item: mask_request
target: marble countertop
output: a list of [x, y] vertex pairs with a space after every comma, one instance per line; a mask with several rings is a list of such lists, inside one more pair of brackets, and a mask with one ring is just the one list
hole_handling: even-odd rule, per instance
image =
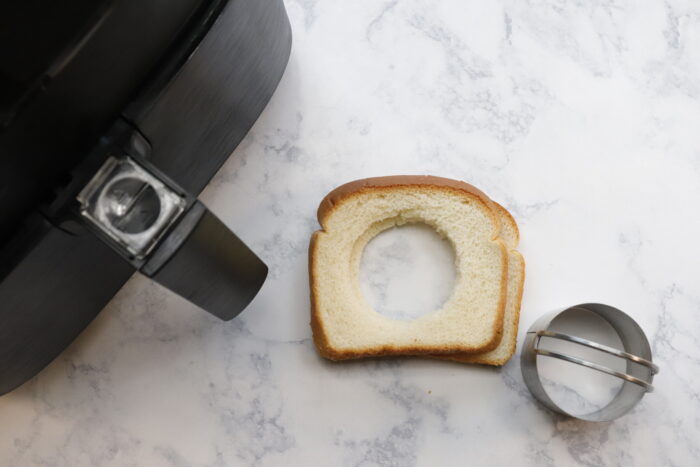
[[[295, 36], [291, 59], [276, 94], [248, 136], [201, 196], [270, 266], [269, 278], [256, 300], [234, 321], [223, 323], [140, 276], [134, 276], [71, 347], [37, 377], [0, 400], [0, 463], [4, 466], [300, 466], [571, 465], [696, 466], [700, 455], [700, 318], [700, 209], [700, 6], [683, 2], [583, 2], [341, 1], [291, 0], [286, 3]], [[648, 334], [660, 371], [652, 392], [631, 413], [611, 423], [590, 424], [553, 415], [535, 403], [523, 384], [518, 357], [497, 369], [418, 359], [388, 359], [334, 364], [319, 358], [310, 339], [306, 250], [319, 200], [333, 187], [356, 178], [393, 174], [433, 174], [471, 181], [509, 209], [521, 227], [521, 249], [527, 264], [519, 344], [527, 327], [544, 312], [586, 301], [609, 303], [630, 313]], [[395, 231], [370, 244], [362, 270], [367, 293], [382, 311], [427, 311], [449, 293], [450, 255], [429, 231]]]

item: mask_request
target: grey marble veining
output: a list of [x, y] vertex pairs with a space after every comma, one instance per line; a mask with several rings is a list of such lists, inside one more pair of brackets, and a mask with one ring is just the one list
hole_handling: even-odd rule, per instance
[[[0, 400], [0, 464], [11, 466], [267, 466], [292, 465], [385, 466], [481, 465], [692, 466], [700, 460], [700, 319], [700, 279], [700, 214], [700, 3], [677, 1], [497, 1], [493, 2], [288, 0], [287, 5], [295, 37], [290, 62], [279, 89], [255, 126], [203, 194], [202, 199], [268, 263], [271, 274], [259, 296], [239, 318], [224, 324], [141, 277], [134, 277], [73, 345], [36, 378]], [[498, 370], [415, 358], [333, 364], [318, 357], [310, 340], [307, 249], [318, 202], [333, 187], [356, 178], [400, 173], [449, 176], [474, 183], [510, 210], [519, 222], [527, 271], [519, 336], [543, 312], [586, 301], [606, 302], [630, 313], [648, 333], [661, 372], [655, 381], [656, 390], [626, 416], [612, 423], [589, 424], [553, 415], [535, 403], [522, 382], [517, 358]], [[420, 272], [427, 287], [439, 273], [433, 265]], [[381, 277], [380, 254], [368, 268]], [[420, 300], [421, 287], [404, 291]]]

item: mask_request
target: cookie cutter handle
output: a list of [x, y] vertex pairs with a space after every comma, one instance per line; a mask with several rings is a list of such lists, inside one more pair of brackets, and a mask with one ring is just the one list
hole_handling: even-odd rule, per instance
[[[536, 334], [539, 338], [546, 337], [567, 341], [598, 350], [605, 353], [616, 356], [647, 367], [651, 370], [651, 374], [658, 374], [658, 366], [650, 361], [632, 354], [595, 342], [579, 337], [563, 333], [545, 330], [540, 330]], [[626, 373], [620, 372], [596, 363], [573, 356], [540, 348], [539, 346], [540, 338], [535, 344], [535, 352], [539, 355], [555, 358], [596, 370], [641, 386], [648, 392], [653, 392], [653, 387], [651, 383]]]

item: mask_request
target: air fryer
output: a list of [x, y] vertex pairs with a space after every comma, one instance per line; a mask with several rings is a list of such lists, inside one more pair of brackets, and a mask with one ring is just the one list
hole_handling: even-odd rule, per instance
[[129, 0], [56, 2], [27, 0], [5, 2], [0, 9], [0, 394], [6, 393], [35, 375], [74, 340], [136, 270], [225, 321], [240, 313], [260, 289], [268, 272], [265, 264], [196, 197], [254, 123], [275, 90], [290, 56], [291, 32], [282, 1], [214, 0]]

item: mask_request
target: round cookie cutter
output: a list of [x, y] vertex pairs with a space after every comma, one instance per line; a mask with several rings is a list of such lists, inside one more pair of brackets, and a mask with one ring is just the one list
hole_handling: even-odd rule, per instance
[[[535, 398], [552, 411], [581, 420], [600, 422], [613, 420], [628, 412], [640, 401], [647, 392], [653, 391], [653, 376], [659, 371], [658, 366], [653, 363], [650, 346], [646, 336], [641, 328], [630, 316], [618, 309], [604, 304], [588, 303], [567, 308], [563, 310], [547, 314], [535, 321], [527, 332], [521, 356], [521, 369], [526, 385]], [[538, 370], [537, 359], [538, 355], [554, 358], [602, 372], [624, 380], [620, 390], [606, 406], [587, 414], [573, 414], [563, 409], [550, 398], [541, 381]], [[549, 330], [552, 321], [560, 315], [577, 313], [591, 315], [587, 312], [592, 312], [610, 324], [621, 340], [624, 350], [617, 349], [586, 339], [572, 335]], [[626, 360], [626, 371], [621, 372], [599, 364], [570, 355], [540, 348], [539, 344], [542, 337], [557, 339], [588, 347]]]

